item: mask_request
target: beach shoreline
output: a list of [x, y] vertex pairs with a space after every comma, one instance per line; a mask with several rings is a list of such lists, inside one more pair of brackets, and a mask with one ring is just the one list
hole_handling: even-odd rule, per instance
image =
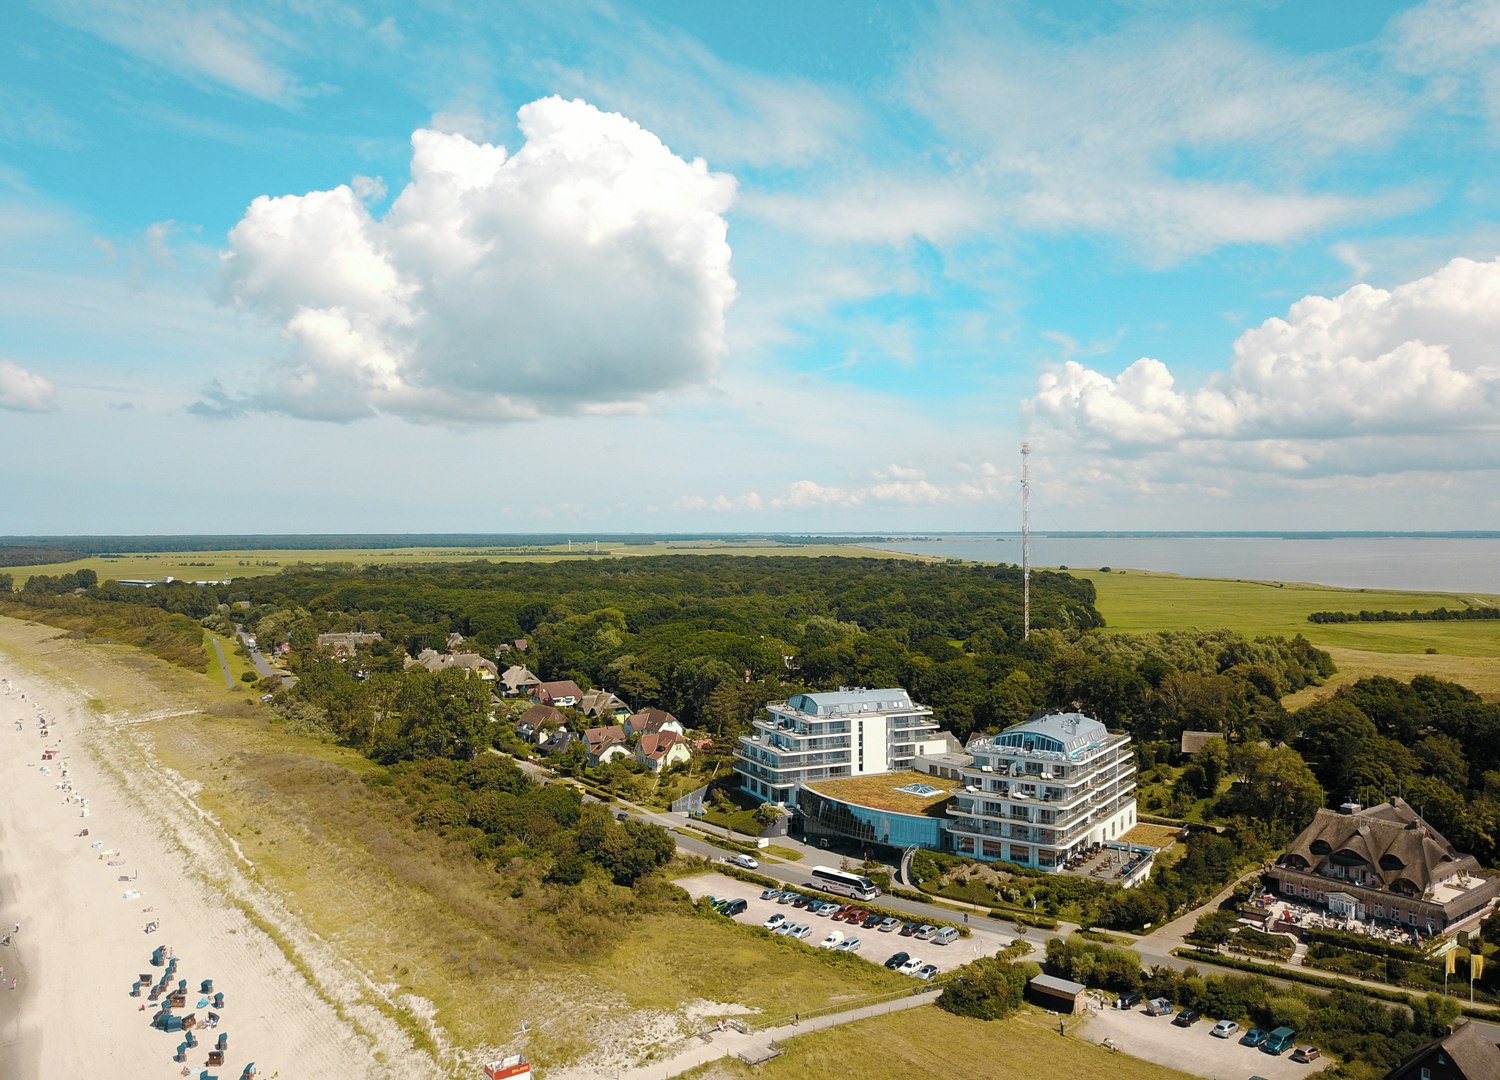
[[[151, 718], [107, 715], [61, 672], [48, 675], [0, 644], [0, 715], [0, 933], [22, 924], [10, 947], [0, 949], [6, 984], [0, 991], [0, 1076], [33, 1078], [96, 1075], [147, 1080], [176, 1080], [204, 1069], [219, 1032], [229, 1035], [224, 1063], [211, 1072], [232, 1080], [253, 1060], [261, 1077], [437, 1076], [440, 1070], [392, 1042], [377, 1022], [356, 1023], [307, 978], [305, 956], [295, 965], [266, 930], [253, 894], [256, 887], [190, 797], [136, 757], [150, 741], [130, 728]], [[158, 981], [165, 970], [149, 963], [155, 946], [171, 948], [182, 966], [170, 980], [186, 979], [189, 999], [175, 1014], [194, 1013], [200, 1026], [208, 1020], [196, 989], [205, 978], [226, 996], [217, 1033], [202, 1032], [182, 1063], [172, 1060], [184, 1036], [150, 1027], [157, 1004], [130, 991], [142, 974]], [[37, 718], [49, 720], [44, 739]], [[44, 762], [48, 747], [61, 752]]]

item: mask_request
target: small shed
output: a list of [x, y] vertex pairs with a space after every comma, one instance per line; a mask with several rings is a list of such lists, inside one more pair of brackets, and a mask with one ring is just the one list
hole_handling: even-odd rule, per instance
[[1034, 1003], [1053, 1011], [1066, 1014], [1071, 1014], [1077, 1011], [1079, 1001], [1087, 991], [1085, 985], [1080, 983], [1045, 974], [1039, 974], [1028, 982], [1028, 994]]
[[1180, 753], [1185, 756], [1193, 756], [1200, 752], [1206, 742], [1214, 738], [1223, 738], [1222, 733], [1215, 731], [1196, 731], [1189, 730], [1181, 732], [1180, 743]]

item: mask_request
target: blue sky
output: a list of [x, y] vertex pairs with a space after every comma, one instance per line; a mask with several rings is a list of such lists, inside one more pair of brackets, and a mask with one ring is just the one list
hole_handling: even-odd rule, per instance
[[1492, 3], [1011, 4], [849, 3], [242, 4], [52, 0], [0, 14], [0, 468], [6, 532], [914, 530], [1015, 528], [1020, 441], [1033, 443], [1034, 523], [1042, 529], [1500, 528], [1500, 452], [1500, 7]]

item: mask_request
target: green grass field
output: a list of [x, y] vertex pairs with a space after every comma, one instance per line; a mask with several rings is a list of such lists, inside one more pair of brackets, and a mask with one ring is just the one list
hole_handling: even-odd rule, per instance
[[385, 549], [329, 549], [132, 553], [116, 558], [91, 557], [64, 563], [2, 567], [0, 572], [11, 574], [18, 588], [34, 573], [54, 575], [92, 568], [102, 580], [153, 580], [170, 576], [180, 581], [213, 580], [268, 575], [299, 564], [354, 563], [360, 565], [402, 565], [483, 561], [522, 562], [549, 562], [569, 558], [610, 558], [673, 554], [715, 554], [837, 556], [921, 559], [916, 556], [848, 545], [813, 545], [704, 540], [700, 541], [664, 541], [648, 544], [600, 544], [596, 554], [591, 543], [579, 541], [570, 553], [567, 546], [452, 548], [424, 547]]
[[1332, 655], [1340, 672], [1324, 686], [1304, 691], [1287, 700], [1295, 707], [1366, 675], [1383, 674], [1406, 680], [1420, 673], [1458, 682], [1491, 699], [1500, 698], [1500, 621], [1313, 624], [1306, 619], [1312, 611], [1425, 610], [1500, 603], [1500, 596], [1346, 589], [1315, 585], [1191, 578], [1136, 570], [1108, 572], [1070, 571], [1095, 583], [1098, 607], [1112, 632], [1136, 632], [1228, 628], [1249, 636], [1300, 634]]
[[1086, 1031], [1078, 1038], [1059, 1038], [1055, 1020], [1031, 1009], [1003, 1021], [990, 1022], [958, 1017], [931, 1006], [876, 1017], [785, 1041], [786, 1054], [754, 1068], [735, 1061], [715, 1062], [683, 1075], [696, 1080], [799, 1080], [809, 1077], [831, 1080], [904, 1080], [914, 1077], [942, 1077], [946, 1080], [1033, 1080], [1037, 1077], [1069, 1077], [1079, 1080], [1181, 1080], [1193, 1075], [1122, 1054], [1113, 1054], [1089, 1040]]

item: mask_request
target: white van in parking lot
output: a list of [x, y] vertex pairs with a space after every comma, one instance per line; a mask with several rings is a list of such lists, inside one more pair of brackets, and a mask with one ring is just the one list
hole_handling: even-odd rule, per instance
[[946, 945], [951, 943], [959, 938], [960, 933], [956, 927], [947, 926], [939, 930], [931, 939], [934, 944], [942, 945]]

